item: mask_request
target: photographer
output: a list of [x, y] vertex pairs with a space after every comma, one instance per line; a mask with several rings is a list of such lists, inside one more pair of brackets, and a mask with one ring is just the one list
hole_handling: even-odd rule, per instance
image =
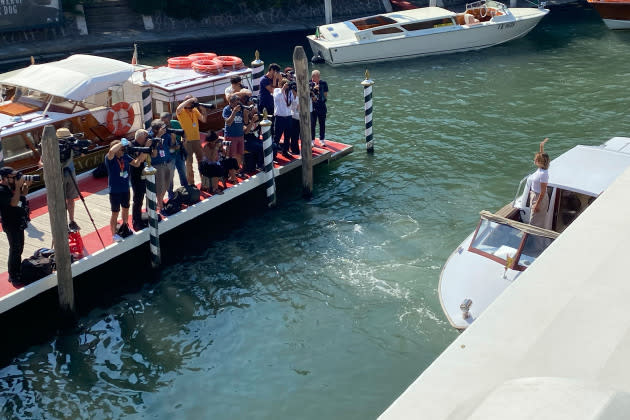
[[230, 78], [230, 86], [225, 89], [225, 95], [226, 101], [229, 101], [229, 98], [232, 94], [240, 92], [244, 87], [241, 82], [242, 82], [242, 78], [239, 76], [234, 76]]
[[[173, 196], [173, 179], [176, 170], [180, 181], [180, 186], [187, 186], [188, 184], [186, 176], [186, 166], [185, 164], [187, 155], [184, 146], [184, 138], [180, 135], [175, 134], [175, 142], [171, 144], [171, 148], [170, 152], [173, 157], [173, 165], [174, 167], [173, 172], [168, 190], [168, 196], [170, 200]], [[182, 128], [178, 120], [173, 120], [171, 114], [167, 112], [163, 112], [160, 117], [162, 121], [166, 124], [167, 129], [173, 129], [180, 130]]]
[[274, 132], [274, 144], [279, 145], [281, 136], [283, 138], [282, 155], [288, 159], [292, 159], [292, 157], [289, 153], [290, 131], [292, 124], [291, 104], [295, 101], [296, 97], [291, 89], [287, 79], [282, 79], [280, 82], [280, 87], [275, 89], [273, 94], [275, 111], [274, 118], [275, 131]]
[[[255, 112], [249, 116], [249, 123], [245, 125], [244, 130], [245, 150], [253, 155], [258, 169], [263, 170], [264, 168], [264, 149], [262, 140], [259, 135], [259, 114]], [[245, 100], [247, 105], [248, 105], [252, 102], [251, 97]]]
[[66, 207], [68, 214], [69, 224], [68, 226], [70, 231], [79, 231], [80, 228], [74, 219], [75, 205], [75, 200], [80, 195], [75, 186], [76, 174], [73, 159], [75, 152], [72, 144], [76, 139], [68, 128], [60, 128], [56, 130], [56, 135], [60, 144], [60, 153], [61, 165], [63, 173], [63, 186], [66, 203]]
[[[290, 137], [290, 146], [292, 154], [300, 154], [300, 150], [299, 141], [301, 133], [300, 123], [299, 100], [297, 93], [297, 85], [295, 81], [289, 81], [290, 89], [294, 96], [294, 98], [290, 106], [291, 113], [292, 119], [291, 118]], [[309, 112], [312, 112], [312, 102], [309, 102], [310, 108]], [[311, 141], [311, 148], [313, 145], [313, 141]]]
[[203, 158], [203, 154], [201, 146], [199, 121], [203, 122], [207, 121], [206, 107], [200, 107], [197, 98], [187, 95], [185, 100], [176, 108], [176, 116], [185, 132], [185, 141], [184, 146], [187, 153], [186, 164], [186, 176], [189, 184], [194, 185], [193, 158], [193, 153], [197, 160], [197, 165]]
[[230, 151], [229, 156], [237, 160], [239, 168], [242, 167], [242, 163], [244, 151], [244, 131], [243, 108], [240, 102], [238, 95], [230, 95], [229, 103], [223, 110], [223, 117], [225, 121], [225, 125], [224, 132], [226, 141], [230, 142]]
[[314, 142], [315, 136], [315, 128], [318, 121], [319, 123], [319, 139], [322, 147], [325, 147], [325, 126], [327, 111], [326, 103], [328, 92], [328, 86], [326, 82], [320, 78], [320, 74], [319, 70], [312, 70], [312, 77], [310, 83], [311, 96], [313, 104], [313, 109], [311, 113], [311, 129], [312, 139]]
[[160, 119], [156, 119], [152, 121], [149, 135], [153, 140], [152, 147], [156, 152], [156, 156], [152, 158], [152, 165], [156, 170], [156, 190], [158, 211], [162, 211], [164, 196], [172, 180], [172, 156], [170, 152], [171, 145], [174, 141], [174, 134], [167, 133], [166, 128], [166, 124]]
[[15, 285], [19, 285], [21, 281], [21, 256], [24, 246], [24, 231], [27, 227], [28, 217], [27, 202], [25, 196], [31, 183], [19, 172], [9, 167], [2, 167], [0, 170], [0, 216], [2, 219], [2, 227], [7, 236], [9, 247], [8, 265], [9, 281]]
[[[130, 177], [133, 194], [132, 221], [134, 230], [137, 231], [144, 229], [148, 223], [142, 220], [142, 207], [144, 203], [144, 198], [146, 191], [146, 183], [142, 175], [144, 165], [142, 165], [146, 160], [149, 155], [147, 153], [130, 150], [129, 156], [137, 162], [138, 166], [132, 165], [130, 169]], [[147, 131], [143, 129], [138, 129], [135, 134], [135, 139], [129, 144], [133, 147], [152, 147], [152, 141]], [[152, 148], [151, 157], [157, 156], [157, 150]]]

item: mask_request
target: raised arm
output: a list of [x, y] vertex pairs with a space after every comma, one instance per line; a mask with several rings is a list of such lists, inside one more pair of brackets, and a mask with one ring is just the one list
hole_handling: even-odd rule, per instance
[[544, 147], [545, 143], [550, 139], [546, 138], [540, 143], [539, 151], [540, 153], [544, 153]]

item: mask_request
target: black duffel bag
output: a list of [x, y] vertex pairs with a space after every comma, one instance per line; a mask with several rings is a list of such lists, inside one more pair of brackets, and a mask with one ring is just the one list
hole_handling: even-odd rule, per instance
[[34, 255], [22, 261], [21, 268], [22, 275], [20, 284], [28, 284], [52, 274], [55, 267], [54, 251], [46, 248], [41, 248], [34, 253]]

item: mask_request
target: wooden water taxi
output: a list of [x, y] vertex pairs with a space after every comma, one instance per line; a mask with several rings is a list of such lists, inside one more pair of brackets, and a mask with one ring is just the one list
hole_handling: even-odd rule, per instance
[[622, 173], [630, 167], [630, 138], [616, 137], [599, 146], [576, 146], [552, 161], [549, 170], [549, 181], [547, 189], [549, 204], [544, 228], [536, 227], [522, 222], [529, 220], [530, 208], [527, 198], [529, 194], [528, 176], [521, 181], [514, 200], [495, 213], [483, 211], [477, 227], [457, 248], [450, 256], [442, 268], [438, 289], [441, 306], [452, 326], [460, 330], [467, 328], [482, 312], [540, 256], [553, 241], [560, 234]]
[[626, 30], [630, 29], [630, 1], [620, 0], [587, 0], [599, 14], [608, 28], [614, 30]]
[[536, 8], [509, 8], [500, 2], [483, 0], [467, 4], [465, 12], [457, 13], [438, 7], [426, 7], [383, 14], [317, 27], [316, 34], [307, 36], [314, 55], [314, 60], [322, 60], [331, 65], [341, 65], [410, 58], [438, 54], [444, 54], [481, 49], [507, 42], [525, 36], [550, 11], [542, 7]]

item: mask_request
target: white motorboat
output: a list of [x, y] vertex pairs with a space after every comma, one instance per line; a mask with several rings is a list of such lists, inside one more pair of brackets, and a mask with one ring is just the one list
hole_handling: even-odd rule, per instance
[[630, 138], [616, 137], [599, 146], [576, 146], [552, 161], [549, 170], [549, 180], [547, 192], [551, 198], [544, 229], [521, 222], [529, 219], [530, 210], [528, 201], [529, 191], [528, 176], [521, 181], [514, 200], [494, 214], [483, 210], [476, 229], [464, 240], [450, 256], [443, 267], [439, 283], [439, 297], [442, 308], [451, 324], [456, 328], [462, 330], [472, 323], [522, 272], [536, 260], [552, 242], [572, 222], [622, 173], [630, 167]]
[[389, 13], [320, 26], [316, 29], [316, 34], [307, 36], [315, 59], [320, 59], [331, 65], [340, 65], [418, 57], [428, 55], [452, 53], [480, 49], [500, 44], [526, 35], [550, 11], [542, 7], [536, 8], [509, 8], [497, 1], [483, 1], [467, 4], [465, 12], [457, 13], [438, 7], [427, 7]]

